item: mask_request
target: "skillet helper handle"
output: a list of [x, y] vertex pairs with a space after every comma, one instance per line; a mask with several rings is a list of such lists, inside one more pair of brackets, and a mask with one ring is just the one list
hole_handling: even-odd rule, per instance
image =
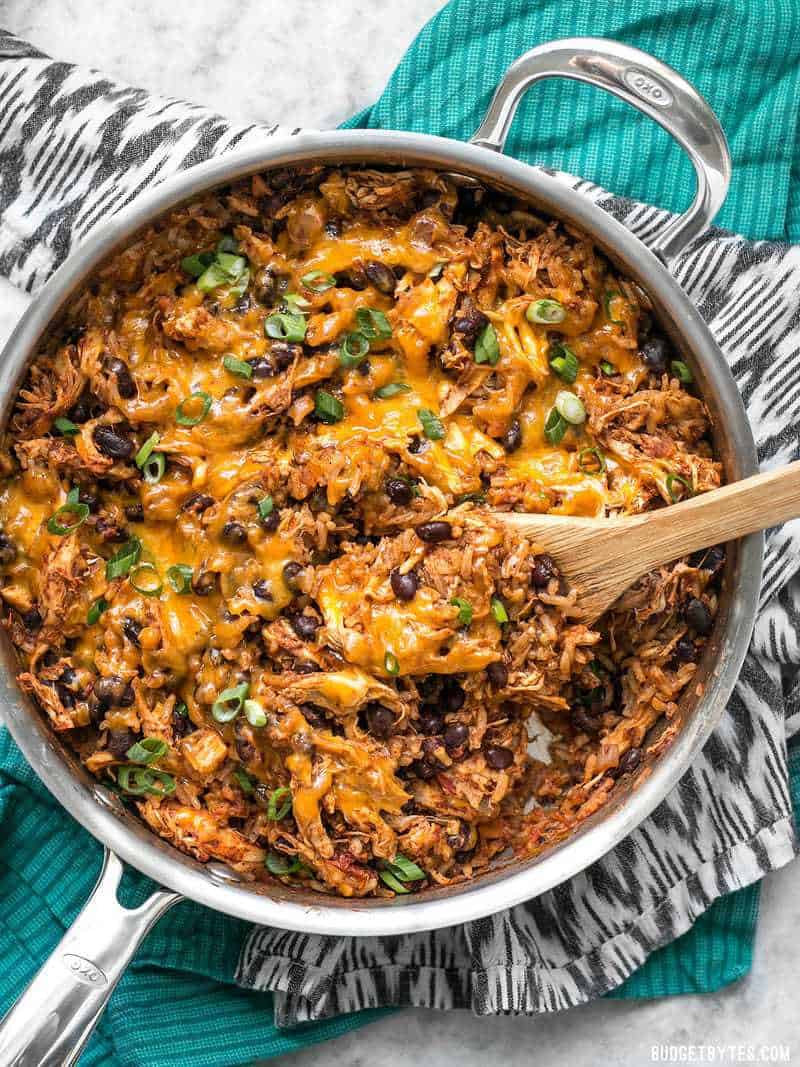
[[710, 224], [725, 199], [730, 182], [731, 162], [728, 144], [717, 117], [705, 99], [671, 67], [640, 50], [608, 39], [587, 37], [558, 40], [541, 45], [525, 53], [510, 66], [496, 90], [482, 123], [470, 142], [501, 153], [522, 95], [536, 82], [553, 77], [565, 77], [604, 89], [625, 101], [660, 124], [682, 147], [692, 162], [697, 178], [696, 196], [688, 210], [667, 225], [650, 247], [665, 263], [669, 263], [701, 232]]
[[5, 1067], [70, 1067], [75, 1064], [120, 978], [144, 937], [161, 915], [181, 899], [181, 895], [161, 889], [136, 909], [125, 909], [117, 901], [117, 891], [123, 871], [122, 862], [106, 849], [102, 870], [91, 896], [47, 961], [0, 1024], [0, 1063]]

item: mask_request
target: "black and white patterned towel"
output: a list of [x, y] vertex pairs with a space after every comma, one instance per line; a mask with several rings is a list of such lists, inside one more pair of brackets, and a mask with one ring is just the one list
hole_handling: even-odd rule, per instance
[[[284, 1025], [372, 1006], [392, 1004], [472, 1009], [480, 1013], [553, 1011], [595, 998], [617, 986], [657, 948], [684, 932], [717, 897], [751, 883], [790, 860], [796, 851], [786, 761], [786, 739], [800, 727], [800, 521], [769, 532], [761, 611], [740, 681], [719, 727], [689, 772], [650, 818], [624, 842], [582, 874], [536, 900], [490, 918], [459, 927], [398, 938], [325, 938], [254, 927], [243, 951], [236, 979], [242, 986], [274, 990], [278, 1021]], [[233, 125], [203, 108], [134, 90], [96, 73], [53, 61], [13, 36], [0, 33], [0, 274], [32, 293], [102, 218], [126, 205], [143, 189], [177, 171], [237, 146], [254, 144], [277, 132], [277, 127]], [[672, 268], [724, 350], [744, 396], [764, 467], [800, 458], [800, 422], [794, 414], [800, 399], [800, 248], [710, 231], [698, 239]], [[563, 179], [611, 212], [647, 243], [661, 228], [667, 216], [655, 209], [616, 197], [564, 174]]]

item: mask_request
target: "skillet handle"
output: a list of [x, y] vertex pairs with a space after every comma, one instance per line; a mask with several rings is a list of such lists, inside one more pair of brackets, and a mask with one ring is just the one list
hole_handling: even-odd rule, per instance
[[116, 894], [124, 867], [117, 856], [106, 850], [102, 870], [91, 896], [51, 955], [0, 1024], [0, 1063], [6, 1067], [70, 1067], [75, 1064], [120, 978], [144, 937], [160, 916], [182, 898], [179, 894], [160, 889], [137, 909], [127, 909], [119, 905]]
[[526, 52], [511, 65], [498, 86], [482, 122], [470, 142], [495, 151], [502, 151], [521, 97], [533, 83], [552, 77], [564, 77], [602, 88], [625, 101], [660, 124], [684, 149], [693, 164], [697, 179], [697, 191], [693, 202], [687, 211], [669, 223], [650, 247], [666, 264], [680, 253], [688, 243], [710, 224], [724, 200], [730, 183], [731, 161], [726, 138], [717, 118], [707, 101], [671, 67], [638, 49], [606, 39], [585, 37], [565, 39], [546, 43]]

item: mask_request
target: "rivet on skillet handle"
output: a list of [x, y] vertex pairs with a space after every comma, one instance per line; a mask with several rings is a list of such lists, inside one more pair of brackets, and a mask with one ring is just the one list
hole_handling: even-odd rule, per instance
[[0, 1063], [5, 1067], [71, 1067], [77, 1060], [127, 965], [150, 928], [165, 911], [181, 899], [180, 894], [159, 889], [136, 909], [125, 909], [117, 901], [117, 891], [123, 870], [122, 862], [112, 853], [106, 850], [102, 870], [92, 895], [56, 948], [14, 1006], [0, 1023]]
[[483, 121], [471, 140], [473, 144], [501, 152], [521, 98], [531, 85], [549, 77], [565, 77], [607, 90], [655, 120], [681, 145], [691, 160], [697, 176], [697, 191], [693, 202], [687, 211], [670, 222], [650, 248], [667, 264], [710, 224], [724, 200], [730, 183], [731, 161], [727, 142], [716, 115], [703, 97], [671, 67], [638, 49], [603, 38], [571, 38], [547, 43], [528, 51], [513, 63], [497, 88]]

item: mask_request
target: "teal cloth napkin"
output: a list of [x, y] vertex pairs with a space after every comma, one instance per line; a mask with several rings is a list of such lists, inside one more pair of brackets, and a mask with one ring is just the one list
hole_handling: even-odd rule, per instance
[[[583, 34], [613, 37], [655, 53], [694, 82], [716, 108], [732, 145], [735, 178], [719, 222], [750, 237], [800, 238], [800, 162], [796, 138], [800, 70], [800, 7], [791, 0], [768, 0], [755, 7], [745, 0], [633, 0], [606, 6], [584, 1], [454, 0], [420, 33], [377, 104], [346, 125], [421, 130], [465, 139], [475, 130], [502, 71], [523, 51], [544, 40]], [[279, 1032], [272, 1023], [271, 996], [238, 990], [232, 981], [246, 926], [185, 902], [167, 914], [148, 937], [117, 991], [81, 1062], [92, 1067], [225, 1067], [289, 1052], [338, 1035], [384, 1014], [377, 1010]], [[0, 1013], [7, 1008], [52, 948], [87, 897], [100, 867], [101, 849], [47, 794], [6, 733], [0, 730], [0, 949], [5, 965], [0, 975]], [[519, 158], [580, 174], [616, 191], [674, 209], [687, 205], [693, 190], [692, 169], [662, 131], [618, 102], [587, 88], [560, 81], [538, 87], [524, 100], [506, 149]], [[758, 903], [757, 886], [718, 900], [687, 935], [653, 955], [614, 995], [637, 997], [713, 990], [743, 975], [750, 966]], [[122, 899], [134, 905], [153, 885], [133, 871], [127, 876]], [[790, 761], [795, 808], [800, 800], [800, 757], [795, 750]]]

